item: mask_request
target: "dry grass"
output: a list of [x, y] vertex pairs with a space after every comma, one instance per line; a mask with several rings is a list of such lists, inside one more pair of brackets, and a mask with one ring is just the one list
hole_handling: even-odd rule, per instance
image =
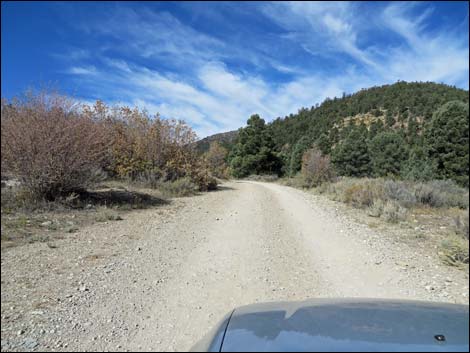
[[1, 244], [3, 248], [35, 242], [48, 242], [59, 237], [71, 236], [85, 226], [95, 222], [119, 221], [124, 218], [126, 213], [136, 209], [141, 209], [160, 206], [168, 203], [161, 191], [149, 189], [141, 189], [134, 186], [130, 186], [120, 181], [110, 181], [100, 185], [97, 189], [52, 201], [29, 199], [21, 188], [4, 187], [1, 191]]
[[268, 182], [274, 182], [278, 180], [280, 178], [276, 175], [272, 175], [268, 174], [257, 175], [253, 174], [245, 178], [247, 180], [255, 181]]
[[301, 174], [298, 174], [293, 177], [280, 178], [278, 182], [282, 185], [283, 185], [300, 189], [303, 189], [308, 188], [308, 185]]
[[95, 221], [99, 222], [114, 221], [124, 220], [123, 219], [116, 210], [110, 209], [106, 207], [100, 207], [96, 210]]
[[194, 183], [188, 178], [182, 178], [175, 181], [169, 181], [161, 183], [158, 188], [165, 196], [170, 197], [181, 197], [195, 195], [198, 190], [198, 186]]
[[458, 267], [466, 264], [467, 266], [469, 263], [469, 245], [468, 240], [462, 238], [458, 236], [448, 236], [446, 239], [442, 240], [439, 252], [439, 254], [444, 263], [451, 266], [456, 266]]
[[[313, 190], [317, 193], [323, 194], [333, 200], [341, 202], [360, 210], [364, 210], [364, 219], [360, 218], [372, 228], [394, 227], [407, 234], [404, 238], [411, 241], [425, 242], [432, 248], [439, 248], [439, 255], [446, 264], [454, 266], [464, 266], [468, 265], [469, 240], [468, 190], [460, 187], [449, 181], [432, 181], [428, 183], [424, 183], [365, 178], [341, 178], [336, 182], [323, 184]], [[282, 179], [280, 184], [301, 188], [307, 188], [300, 175], [294, 178]], [[367, 216], [376, 220], [372, 222], [367, 220]]]

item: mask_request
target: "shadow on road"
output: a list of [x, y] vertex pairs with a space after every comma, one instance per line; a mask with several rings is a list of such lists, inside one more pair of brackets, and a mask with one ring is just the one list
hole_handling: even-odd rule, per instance
[[223, 191], [236, 190], [235, 188], [223, 185], [218, 185], [216, 190], [212, 190], [215, 192], [219, 191]]
[[87, 202], [95, 205], [110, 206], [120, 206], [127, 205], [133, 208], [144, 208], [149, 207], [169, 204], [170, 202], [164, 199], [153, 196], [145, 193], [141, 193], [136, 191], [111, 189], [111, 190], [88, 191], [80, 195], [80, 200], [83, 202]]

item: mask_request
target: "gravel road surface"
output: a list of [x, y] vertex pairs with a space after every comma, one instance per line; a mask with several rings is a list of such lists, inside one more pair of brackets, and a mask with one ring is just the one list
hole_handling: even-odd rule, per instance
[[414, 247], [347, 217], [334, 203], [322, 197], [277, 184], [241, 181], [224, 183], [220, 191], [174, 200], [171, 205], [128, 213], [122, 221], [91, 225], [54, 242], [53, 248], [42, 242], [2, 250], [1, 328], [2, 350], [63, 350], [182, 351], [187, 350], [234, 307], [258, 302], [296, 300], [319, 297], [370, 297], [419, 299], [463, 303], [468, 304], [468, 272], [442, 265], [436, 255], [424, 247]]

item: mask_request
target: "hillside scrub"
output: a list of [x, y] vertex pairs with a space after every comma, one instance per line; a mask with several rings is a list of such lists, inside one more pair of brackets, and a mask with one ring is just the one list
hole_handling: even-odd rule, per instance
[[330, 198], [363, 210], [368, 216], [382, 219], [388, 223], [397, 223], [406, 222], [415, 228], [422, 222], [428, 226], [432, 233], [439, 233], [440, 237], [437, 246], [439, 254], [444, 263], [454, 266], [459, 266], [463, 264], [468, 264], [469, 254], [468, 242], [469, 232], [468, 214], [469, 210], [469, 191], [450, 180], [436, 180], [425, 182], [404, 181], [380, 178], [375, 179], [367, 178], [347, 178], [343, 177], [332, 183], [325, 183], [316, 188], [317, 192], [325, 194]]
[[394, 202], [405, 208], [409, 209], [417, 206], [424, 207], [447, 208], [453, 207], [463, 209], [468, 209], [469, 205], [469, 190], [461, 187], [449, 180], [445, 181], [439, 180], [428, 182], [419, 182], [403, 181], [379, 178], [375, 179], [369, 178], [344, 178], [344, 177], [333, 183], [328, 183], [318, 189], [321, 192], [327, 193], [335, 200], [346, 203], [358, 208], [365, 208], [370, 207], [377, 202], [384, 204], [388, 202]]

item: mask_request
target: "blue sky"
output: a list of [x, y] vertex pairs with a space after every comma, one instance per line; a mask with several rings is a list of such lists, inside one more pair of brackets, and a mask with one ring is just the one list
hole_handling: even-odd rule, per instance
[[442, 82], [466, 89], [469, 85], [469, 2], [284, 2], [237, 3], [223, 2], [199, 3], [105, 2], [2, 2], [1, 25], [1, 82], [2, 96], [10, 98], [30, 87], [37, 87], [48, 83], [86, 103], [100, 99], [110, 104], [120, 103], [143, 108], [166, 117], [185, 119], [201, 137], [214, 133], [232, 130], [244, 125], [250, 114], [258, 113], [267, 120], [297, 112], [300, 107], [310, 107], [326, 98], [354, 92], [362, 88], [394, 82], [398, 80]]

